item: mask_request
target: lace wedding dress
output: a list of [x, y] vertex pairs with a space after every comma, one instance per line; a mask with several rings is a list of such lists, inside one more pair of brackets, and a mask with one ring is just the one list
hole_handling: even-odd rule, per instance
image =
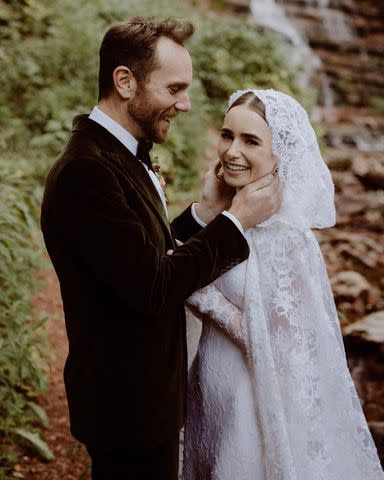
[[[347, 365], [339, 323], [325, 266], [316, 238], [310, 229], [331, 226], [335, 220], [332, 178], [321, 157], [315, 136], [306, 113], [297, 102], [287, 95], [271, 90], [260, 91], [252, 90], [265, 104], [267, 121], [272, 131], [273, 149], [280, 161], [279, 175], [285, 186], [285, 196], [281, 210], [267, 221], [245, 233], [250, 247], [249, 259], [226, 273], [209, 286], [193, 294], [187, 302], [192, 311], [203, 319], [202, 333], [197, 353], [189, 373], [188, 414], [185, 431], [183, 480], [384, 480], [384, 475]], [[249, 90], [236, 92], [230, 99], [230, 104]]]

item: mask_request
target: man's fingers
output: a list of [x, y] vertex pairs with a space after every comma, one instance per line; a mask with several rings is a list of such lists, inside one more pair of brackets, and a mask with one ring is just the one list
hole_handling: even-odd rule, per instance
[[262, 189], [268, 187], [272, 185], [277, 181], [275, 177], [271, 174], [267, 174], [267, 175], [247, 185], [245, 188], [251, 192]]
[[[175, 239], [176, 244], [178, 247], [183, 245], [183, 242], [179, 241], [181, 240]], [[167, 255], [172, 255], [174, 252], [174, 250], [170, 249], [166, 251]]]
[[220, 159], [217, 159], [213, 164], [214, 172], [216, 176], [218, 174], [220, 170], [222, 165]]
[[273, 195], [275, 195], [280, 189], [282, 192], [282, 185], [279, 177], [277, 175], [274, 177], [274, 181], [271, 184], [272, 189], [273, 187]]

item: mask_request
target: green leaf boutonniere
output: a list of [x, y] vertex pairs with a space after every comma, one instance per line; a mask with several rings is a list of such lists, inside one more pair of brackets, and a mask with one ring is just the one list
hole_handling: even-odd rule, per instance
[[155, 157], [155, 158], [152, 162], [152, 166], [154, 170], [155, 174], [159, 181], [161, 187], [163, 190], [166, 184], [165, 180], [161, 173], [161, 167], [157, 157]]

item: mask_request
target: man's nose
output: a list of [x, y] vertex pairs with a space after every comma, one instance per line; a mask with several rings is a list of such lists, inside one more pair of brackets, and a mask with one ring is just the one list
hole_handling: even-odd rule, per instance
[[183, 94], [182, 94], [175, 105], [175, 108], [179, 111], [186, 112], [190, 111], [191, 107], [190, 99], [188, 93], [186, 92]]

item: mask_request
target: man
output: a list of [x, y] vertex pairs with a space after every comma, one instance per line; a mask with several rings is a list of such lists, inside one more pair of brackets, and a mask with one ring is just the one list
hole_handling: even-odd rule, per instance
[[[92, 459], [92, 479], [141, 479], [172, 480], [177, 478], [179, 431], [184, 422], [186, 378], [187, 370], [184, 301], [196, 290], [210, 283], [230, 267], [246, 259], [250, 251], [242, 231], [264, 220], [277, 210], [281, 200], [281, 188], [272, 177], [265, 178], [262, 184], [248, 186], [230, 201], [216, 178], [214, 166], [207, 175], [204, 193], [199, 203], [189, 208], [169, 225], [161, 190], [152, 171], [146, 146], [149, 142], [165, 142], [172, 118], [190, 109], [188, 89], [192, 79], [192, 62], [184, 43], [193, 33], [192, 24], [137, 17], [111, 28], [106, 34], [100, 47], [99, 103], [88, 118], [86, 114], [75, 118], [72, 135], [63, 153], [51, 170], [46, 183], [41, 222], [46, 246], [60, 281], [69, 343], [69, 351], [64, 374], [69, 407], [72, 434], [86, 445]], [[186, 243], [176, 248], [176, 238]]]

